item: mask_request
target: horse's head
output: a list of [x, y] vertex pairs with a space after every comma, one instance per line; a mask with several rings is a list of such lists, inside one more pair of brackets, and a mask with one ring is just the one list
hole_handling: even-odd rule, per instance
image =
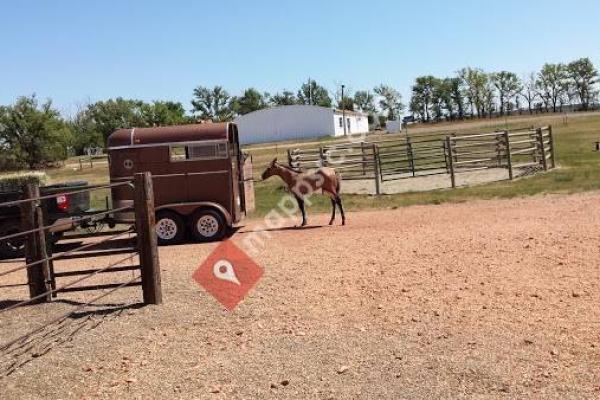
[[275, 158], [269, 165], [262, 174], [261, 177], [263, 180], [267, 179], [272, 176], [275, 175], [278, 168], [277, 158]]

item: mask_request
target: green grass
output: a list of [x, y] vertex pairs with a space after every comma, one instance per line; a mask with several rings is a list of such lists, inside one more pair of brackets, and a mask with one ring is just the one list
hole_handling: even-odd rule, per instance
[[[106, 161], [106, 157], [95, 160], [91, 168], [89, 162], [89, 157], [83, 157], [82, 169], [80, 169], [79, 162], [79, 157], [74, 157], [67, 160], [64, 167], [45, 170], [50, 178], [50, 183], [60, 183], [69, 181], [80, 180], [86, 181], [92, 185], [109, 183], [108, 165]], [[110, 197], [110, 191], [107, 189], [93, 190], [90, 195], [91, 207], [97, 209], [106, 209], [106, 196]]]
[[[344, 203], [347, 210], [394, 208], [418, 204], [441, 204], [447, 202], [461, 202], [474, 199], [509, 198], [546, 193], [572, 193], [600, 189], [600, 154], [593, 151], [593, 142], [600, 139], [600, 115], [592, 114], [569, 118], [566, 125], [562, 115], [550, 115], [534, 118], [520, 118], [496, 119], [488, 121], [474, 121], [470, 123], [411, 126], [410, 134], [424, 131], [441, 134], [451, 132], [467, 133], [488, 132], [497, 129], [512, 129], [535, 125], [553, 124], [558, 169], [527, 178], [454, 189], [444, 189], [426, 192], [415, 192], [390, 195], [373, 196], [369, 195], [344, 195]], [[80, 171], [77, 157], [69, 160], [64, 168], [47, 170], [52, 183], [74, 180], [85, 180], [92, 184], [108, 183], [108, 171], [107, 164], [101, 160], [94, 161], [94, 167], [89, 169], [89, 164], [83, 163], [84, 168]], [[267, 164], [275, 157], [286, 161], [286, 149], [302, 146], [315, 146], [315, 142], [325, 143], [340, 140], [329, 138], [322, 138], [317, 140], [294, 143], [255, 145], [244, 149], [253, 155], [255, 177], [258, 178]], [[285, 193], [282, 182], [276, 177], [263, 182], [257, 180], [255, 184], [257, 209], [252, 216], [261, 217], [275, 207]], [[308, 212], [329, 212], [330, 206], [329, 199], [323, 196], [315, 196], [310, 199], [312, 203]], [[92, 196], [92, 205], [97, 208], [103, 208], [108, 191], [95, 191]]]

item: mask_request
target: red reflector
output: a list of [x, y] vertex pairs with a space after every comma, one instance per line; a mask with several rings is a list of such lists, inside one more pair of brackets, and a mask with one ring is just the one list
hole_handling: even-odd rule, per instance
[[56, 197], [57, 207], [60, 211], [67, 211], [69, 207], [69, 200], [68, 196], [63, 194], [64, 195], [59, 195]]

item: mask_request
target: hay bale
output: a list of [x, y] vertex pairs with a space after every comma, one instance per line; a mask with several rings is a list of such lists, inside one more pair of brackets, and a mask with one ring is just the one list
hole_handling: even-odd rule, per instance
[[36, 183], [41, 186], [45, 184], [49, 181], [49, 177], [46, 173], [38, 171], [26, 171], [22, 172], [18, 172], [7, 174], [0, 175], [0, 192], [13, 192], [20, 191], [23, 186], [27, 183]]

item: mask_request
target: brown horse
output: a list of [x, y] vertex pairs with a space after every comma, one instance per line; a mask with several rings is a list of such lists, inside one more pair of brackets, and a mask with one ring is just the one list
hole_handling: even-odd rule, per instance
[[305, 202], [304, 198], [319, 190], [330, 197], [332, 206], [332, 212], [329, 226], [335, 221], [336, 205], [339, 207], [342, 218], [342, 225], [345, 225], [345, 216], [340, 195], [341, 176], [332, 168], [326, 167], [322, 167], [315, 170], [303, 172], [299, 171], [278, 163], [276, 157], [263, 173], [261, 178], [264, 180], [274, 175], [279, 176], [285, 183], [289, 190], [294, 196], [302, 213], [302, 227], [307, 224], [305, 208]]

